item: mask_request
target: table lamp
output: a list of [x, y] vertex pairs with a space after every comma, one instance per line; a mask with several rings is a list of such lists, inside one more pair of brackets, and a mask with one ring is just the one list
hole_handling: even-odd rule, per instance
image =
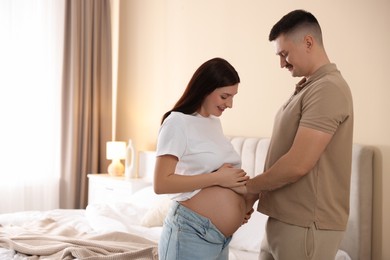
[[112, 161], [108, 167], [108, 173], [113, 176], [119, 176], [123, 175], [124, 171], [124, 166], [121, 162], [122, 159], [125, 159], [126, 155], [126, 142], [115, 141], [111, 141], [106, 143], [106, 157], [108, 160], [112, 160]]

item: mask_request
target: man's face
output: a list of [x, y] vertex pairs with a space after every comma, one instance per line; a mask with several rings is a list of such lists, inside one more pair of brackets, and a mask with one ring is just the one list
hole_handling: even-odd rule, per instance
[[306, 54], [306, 50], [303, 37], [302, 39], [292, 39], [292, 38], [282, 34], [275, 40], [276, 53], [280, 59], [280, 64], [281, 68], [285, 68], [289, 70], [293, 77], [297, 77], [306, 76], [306, 71], [305, 67], [307, 59]]

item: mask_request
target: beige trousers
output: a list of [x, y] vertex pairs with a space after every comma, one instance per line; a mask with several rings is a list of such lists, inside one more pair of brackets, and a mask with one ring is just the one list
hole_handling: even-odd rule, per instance
[[341, 241], [345, 232], [344, 231], [322, 230], [318, 230], [313, 223], [310, 227], [302, 227], [284, 223], [273, 218], [269, 218], [266, 225], [266, 233], [263, 239], [259, 256], [259, 260], [334, 260]]

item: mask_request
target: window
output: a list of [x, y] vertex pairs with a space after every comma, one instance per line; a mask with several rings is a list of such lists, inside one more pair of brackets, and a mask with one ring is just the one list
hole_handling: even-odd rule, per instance
[[61, 93], [64, 17], [64, 1], [40, 0], [1, 0], [0, 5], [0, 20], [1, 32], [0, 51], [1, 55], [0, 66], [0, 84], [1, 88], [0, 103], [1, 126], [0, 137], [0, 213], [22, 210], [43, 210], [59, 207], [59, 165], [60, 153]]

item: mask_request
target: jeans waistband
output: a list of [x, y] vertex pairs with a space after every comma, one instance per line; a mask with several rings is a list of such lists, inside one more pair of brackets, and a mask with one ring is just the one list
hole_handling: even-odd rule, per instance
[[[218, 237], [219, 235], [221, 239], [226, 239], [226, 238], [223, 233], [221, 233], [217, 227], [207, 218], [182, 205], [178, 202], [177, 201], [173, 201], [172, 205], [169, 215], [173, 217], [177, 214], [179, 214], [186, 218], [188, 220], [192, 222], [212, 230], [217, 233]], [[180, 212], [184, 212], [181, 215]]]

